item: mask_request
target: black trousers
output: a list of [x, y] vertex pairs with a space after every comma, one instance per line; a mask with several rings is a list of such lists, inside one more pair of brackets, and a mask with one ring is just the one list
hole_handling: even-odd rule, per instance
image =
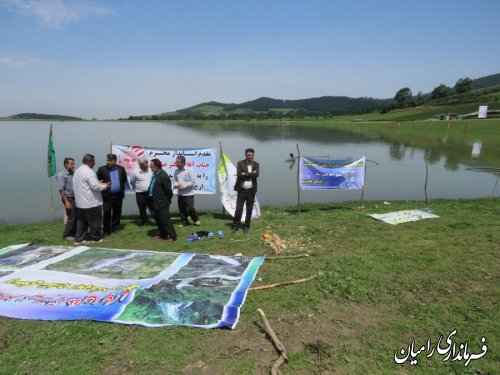
[[147, 191], [145, 192], [136, 192], [136, 202], [139, 210], [140, 220], [140, 224], [143, 225], [147, 223], [148, 216], [147, 214], [147, 210], [148, 208], [150, 212], [153, 217], [154, 217], [154, 209], [153, 209], [151, 201], [148, 196], [148, 192]]
[[174, 227], [172, 223], [169, 211], [169, 206], [159, 209], [155, 207], [154, 211], [155, 213], [155, 217], [157, 225], [159, 231], [159, 235], [162, 239], [166, 239], [171, 238], [175, 240], [177, 239], [177, 235]]
[[188, 217], [192, 218], [193, 222], [197, 222], [199, 219], [198, 215], [194, 207], [194, 195], [186, 196], [178, 195], [178, 206], [181, 222], [184, 226], [188, 224]]
[[76, 228], [75, 242], [82, 242], [85, 238], [88, 229], [90, 229], [90, 236], [92, 240], [97, 241], [102, 238], [101, 230], [102, 220], [102, 206], [95, 207], [86, 209], [78, 208], [76, 210], [77, 223]]
[[110, 195], [108, 199], [103, 203], [103, 228], [104, 234], [109, 234], [120, 229], [120, 223], [122, 210], [123, 198], [117, 195]]
[[243, 211], [243, 207], [246, 203], [246, 210], [245, 221], [242, 228], [250, 228], [250, 224], [255, 198], [255, 193], [251, 190], [239, 190], [238, 192], [236, 206], [235, 214], [233, 219], [233, 223], [231, 227], [233, 229], [238, 229], [241, 225], [241, 219]]
[[[65, 208], [66, 215], [67, 219], [63, 233], [63, 238], [68, 237], [66, 236], [71, 236], [75, 237], [76, 233], [76, 226], [77, 222], [76, 217], [76, 208], [75, 201], [74, 197], [67, 197], [68, 201], [71, 203], [71, 207], [69, 209]], [[64, 206], [64, 202], [63, 200], [63, 204]]]

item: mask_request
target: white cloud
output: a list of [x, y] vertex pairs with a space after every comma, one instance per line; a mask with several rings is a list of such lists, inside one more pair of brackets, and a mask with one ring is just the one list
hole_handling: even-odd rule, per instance
[[87, 3], [83, 3], [79, 1], [61, 0], [0, 0], [0, 5], [13, 10], [35, 17], [44, 26], [58, 29], [62, 29], [66, 25], [93, 16], [103, 16], [116, 14], [112, 9], [111, 9]]
[[0, 65], [4, 65], [12, 67], [18, 68], [22, 67], [26, 65], [26, 61], [22, 60], [23, 59], [18, 59], [8, 56], [4, 56], [0, 55]]
[[24, 56], [18, 56], [12, 55], [5, 53], [0, 52], [0, 65], [17, 68], [22, 68], [29, 65], [57, 66], [56, 63], [50, 61], [42, 60]]

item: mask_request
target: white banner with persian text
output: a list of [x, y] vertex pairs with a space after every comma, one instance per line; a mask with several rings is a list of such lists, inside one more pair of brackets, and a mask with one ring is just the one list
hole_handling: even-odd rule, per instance
[[[151, 160], [156, 158], [162, 162], [162, 167], [172, 179], [176, 168], [175, 160], [177, 156], [181, 155], [186, 158], [186, 166], [191, 168], [195, 174], [195, 185], [194, 187], [196, 194], [214, 194], [216, 190], [217, 156], [217, 148], [159, 148], [142, 146], [112, 145], [112, 153], [116, 154], [118, 159], [118, 164], [124, 167], [127, 173], [128, 181], [130, 182], [135, 172], [139, 169], [138, 160], [141, 157], [145, 157]], [[133, 192], [131, 186], [127, 186], [126, 192]], [[175, 195], [178, 189], [173, 189]]]

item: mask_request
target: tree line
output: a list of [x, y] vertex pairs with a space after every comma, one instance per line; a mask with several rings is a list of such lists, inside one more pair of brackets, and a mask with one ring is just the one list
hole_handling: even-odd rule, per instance
[[[326, 97], [295, 100], [281, 100], [264, 97], [248, 102], [240, 104], [228, 104], [213, 102], [204, 103], [178, 111], [152, 115], [129, 116], [120, 120], [240, 120], [263, 119], [279, 119], [328, 118], [337, 116], [362, 114], [376, 112], [385, 113], [394, 109], [421, 106], [427, 104], [436, 104], [459, 100], [467, 101], [476, 100], [488, 93], [500, 91], [500, 73], [473, 80], [468, 77], [458, 79], [452, 88], [444, 84], [439, 84], [429, 93], [418, 92], [415, 96], [409, 87], [404, 87], [398, 90], [393, 98], [387, 99], [336, 97]], [[216, 111], [203, 109], [204, 106], [219, 107]]]
[[[374, 111], [374, 108], [344, 108], [346, 109], [331, 111], [315, 111], [303, 109], [293, 110], [285, 111], [287, 110], [278, 111], [274, 110], [260, 111], [234, 112], [229, 111], [216, 113], [206, 114], [200, 111], [188, 111], [176, 112], [154, 115], [146, 115], [130, 116], [125, 119], [123, 118], [119, 120], [209, 120], [248, 120], [255, 119], [259, 120], [272, 119], [292, 119], [315, 118], [328, 118], [337, 116], [370, 113]], [[376, 108], [375, 110], [381, 110], [383, 108]]]
[[398, 108], [413, 107], [425, 104], [429, 99], [436, 100], [447, 98], [455, 94], [461, 95], [469, 93], [472, 89], [473, 80], [468, 77], [458, 79], [453, 88], [450, 87], [444, 84], [441, 84], [434, 88], [431, 93], [425, 95], [419, 92], [415, 97], [409, 87], [402, 88], [397, 91], [394, 97], [394, 108]]

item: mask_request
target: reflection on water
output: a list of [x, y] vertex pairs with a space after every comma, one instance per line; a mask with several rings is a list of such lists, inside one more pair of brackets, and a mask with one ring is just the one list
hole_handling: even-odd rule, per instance
[[[218, 147], [220, 141], [223, 150], [234, 163], [244, 158], [244, 149], [252, 146], [256, 151], [255, 159], [261, 164], [258, 198], [262, 206], [294, 206], [297, 202], [297, 163], [290, 163], [290, 153], [297, 155], [297, 143], [303, 155], [337, 158], [368, 156], [364, 200], [424, 199], [425, 157], [430, 165], [427, 192], [429, 198], [469, 198], [490, 196], [497, 179], [497, 169], [491, 169], [486, 173], [471, 172], [465, 168], [486, 166], [500, 169], [500, 151], [496, 144], [483, 139], [466, 136], [460, 139], [443, 136], [432, 139], [428, 137], [407, 136], [400, 130], [377, 134], [334, 130], [323, 126], [312, 126], [247, 124], [243, 125], [219, 124], [184, 124], [141, 122], [97, 122], [53, 122], [55, 147], [59, 171], [65, 156], [73, 156], [79, 165], [83, 154], [88, 153], [96, 155], [96, 168], [105, 163], [111, 144], [148, 146], [153, 147]], [[51, 186], [47, 177], [46, 158], [50, 122], [8, 122], [0, 122], [0, 143], [3, 157], [0, 172], [3, 177], [0, 199], [0, 222], [13, 223], [48, 220], [52, 217], [51, 206], [51, 188], [56, 218], [61, 218], [63, 210], [53, 177]], [[330, 202], [360, 199], [361, 191], [301, 191], [301, 202]], [[195, 205], [200, 211], [221, 209], [220, 194], [196, 196]], [[134, 195], [127, 195], [124, 205], [124, 214], [138, 214]], [[480, 154], [472, 149], [477, 142], [481, 142]], [[176, 212], [177, 207], [175, 199], [171, 209]]]

